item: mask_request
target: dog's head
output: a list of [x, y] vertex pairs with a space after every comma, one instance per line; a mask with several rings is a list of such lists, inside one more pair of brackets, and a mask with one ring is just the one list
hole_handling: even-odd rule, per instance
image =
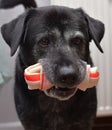
[[64, 100], [68, 99], [74, 95], [75, 91], [75, 87], [84, 79], [86, 71], [86, 66], [85, 62], [89, 63], [90, 61], [89, 46], [89, 42], [93, 39], [99, 51], [103, 52], [103, 51], [100, 45], [100, 42], [104, 34], [104, 24], [99, 21], [90, 17], [81, 9], [74, 9], [63, 7], [54, 6], [52, 7], [45, 7], [39, 8], [35, 10], [31, 10], [18, 17], [18, 18], [9, 23], [4, 25], [1, 29], [3, 37], [11, 49], [11, 55], [14, 55], [19, 45], [20, 47], [19, 55], [27, 67], [28, 65], [34, 64], [38, 62], [42, 63], [46, 77], [56, 86], [44, 92], [49, 96], [54, 97], [59, 99]]

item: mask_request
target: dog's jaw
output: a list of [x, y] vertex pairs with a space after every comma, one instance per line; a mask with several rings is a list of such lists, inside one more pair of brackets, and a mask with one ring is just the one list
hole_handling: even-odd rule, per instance
[[54, 86], [54, 87], [48, 90], [45, 90], [44, 92], [47, 96], [58, 99], [58, 100], [63, 101], [69, 100], [70, 98], [74, 96], [77, 90], [77, 88], [75, 87], [68, 89], [61, 88], [57, 87]]
[[[53, 87], [49, 89], [44, 91], [45, 94], [50, 97], [55, 98], [61, 101], [65, 101], [70, 99], [70, 98], [74, 96], [77, 90], [77, 85], [81, 83], [83, 80], [86, 74], [86, 62], [81, 60], [79, 62], [80, 69], [79, 73], [80, 72], [78, 76], [79, 76], [78, 80], [76, 80], [74, 85], [73, 86], [69, 86], [69, 84], [64, 85], [60, 84], [56, 83], [58, 82], [55, 82], [55, 80], [52, 81], [49, 77], [48, 79], [50, 79], [50, 80], [54, 85]], [[46, 72], [50, 69], [51, 70], [52, 67], [46, 69], [46, 67], [44, 67], [44, 71]], [[49, 72], [53, 72], [54, 71], [49, 71]], [[45, 66], [44, 63], [43, 66]], [[47, 74], [49, 73], [44, 73]], [[53, 77], [52, 75], [51, 77]], [[47, 75], [46, 76], [47, 78]]]

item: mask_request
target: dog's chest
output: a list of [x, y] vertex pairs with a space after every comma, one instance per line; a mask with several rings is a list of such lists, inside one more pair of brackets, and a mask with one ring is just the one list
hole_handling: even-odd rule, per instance
[[42, 116], [42, 123], [44, 127], [45, 125], [45, 127], [50, 129], [52, 128], [53, 130], [62, 128], [60, 129], [68, 130], [68, 128], [71, 128], [76, 126], [80, 124], [78, 121], [79, 120], [78, 118], [82, 119], [81, 118], [81, 116], [79, 116], [77, 112], [79, 110], [75, 110], [77, 109], [76, 104], [75, 106], [73, 100], [68, 101], [64, 102], [61, 102], [55, 99], [55, 100], [51, 98], [47, 97], [45, 98], [43, 94], [39, 97], [39, 109], [41, 110], [39, 110]]

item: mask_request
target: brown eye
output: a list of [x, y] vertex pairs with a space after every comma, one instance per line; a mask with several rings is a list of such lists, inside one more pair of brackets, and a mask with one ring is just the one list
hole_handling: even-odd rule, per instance
[[39, 45], [43, 47], [45, 47], [49, 45], [50, 44], [49, 39], [45, 38], [43, 39], [42, 39], [39, 41]]
[[70, 43], [73, 45], [80, 45], [82, 43], [82, 39], [78, 37], [71, 39]]

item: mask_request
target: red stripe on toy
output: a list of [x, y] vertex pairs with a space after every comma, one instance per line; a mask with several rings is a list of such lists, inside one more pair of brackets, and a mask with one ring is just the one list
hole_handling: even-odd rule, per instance
[[41, 90], [44, 90], [44, 85], [43, 87], [44, 83], [44, 73], [42, 73], [42, 77], [41, 86]]
[[40, 74], [30, 75], [24, 73], [24, 75], [26, 79], [26, 80], [31, 81], [39, 81], [40, 79]]
[[99, 76], [99, 72], [95, 72], [97, 73], [90, 73], [90, 78], [98, 78]]

